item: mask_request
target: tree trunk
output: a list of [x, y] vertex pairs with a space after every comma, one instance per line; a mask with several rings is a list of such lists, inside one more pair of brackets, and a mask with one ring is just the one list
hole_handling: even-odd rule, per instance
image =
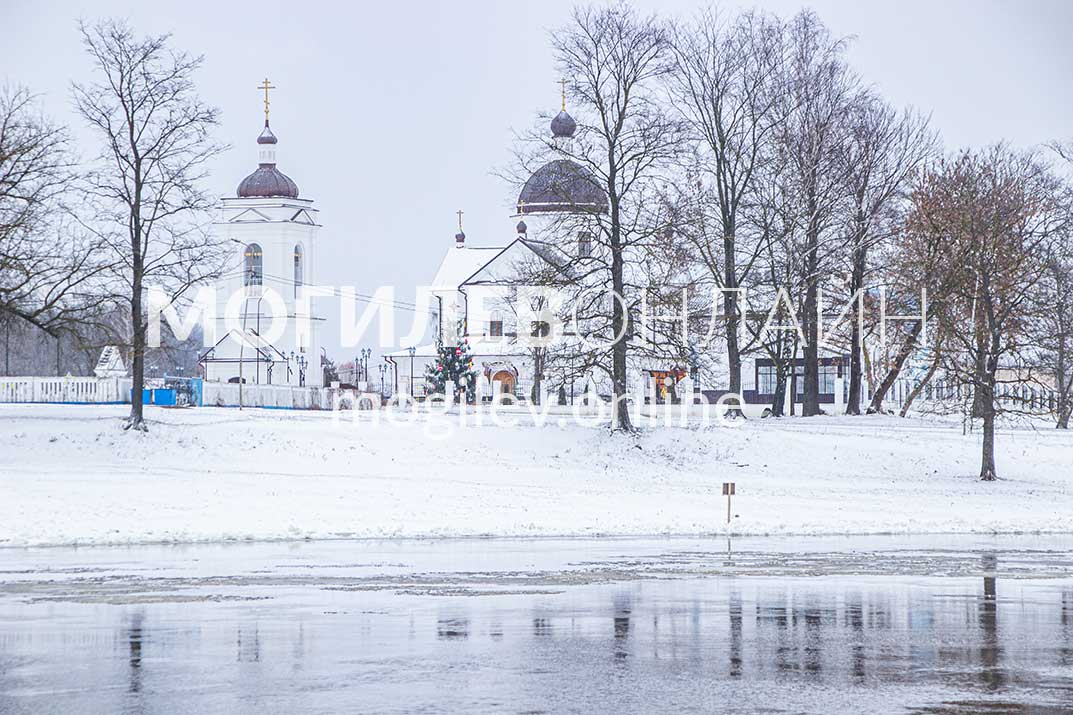
[[[738, 336], [739, 322], [736, 265], [736, 243], [733, 231], [724, 233], [724, 290], [723, 294], [729, 375], [729, 391], [737, 396], [741, 396], [741, 357]], [[744, 417], [739, 397], [728, 403], [727, 416]]]
[[874, 392], [871, 402], [867, 410], [869, 414], [883, 412], [883, 401], [899, 375], [904, 364], [915, 347], [918, 338], [923, 328], [923, 321], [917, 320], [913, 324], [890, 368]]
[[531, 400], [536, 405], [540, 405], [542, 400], [542, 383], [543, 363], [542, 348], [539, 348], [534, 351], [534, 377]]
[[[738, 328], [739, 322], [737, 293], [725, 292], [724, 297], [725, 322], [729, 375], [729, 391], [739, 397], [742, 393], [742, 384], [741, 371], [742, 363], [738, 338]], [[728, 402], [727, 416], [745, 417], [738, 397]]]
[[786, 375], [785, 370], [777, 369], [776, 378], [776, 384], [771, 406], [771, 416], [780, 417], [784, 415], [784, 408], [787, 385]]
[[995, 389], [999, 350], [999, 335], [992, 328], [989, 339], [982, 337], [978, 344], [982, 346], [986, 344], [990, 349], [980, 362], [980, 376], [976, 384], [973, 409], [979, 407], [982, 413], [983, 423], [983, 440], [980, 479], [986, 481], [992, 481], [997, 479], [994, 456], [994, 426], [996, 414], [995, 399]]
[[980, 476], [981, 480], [988, 481], [992, 481], [997, 479], [994, 457], [994, 426], [995, 418], [994, 409], [987, 410], [983, 418], [983, 434], [982, 457]]
[[[820, 414], [819, 399], [819, 352], [818, 339], [819, 335], [818, 296], [818, 258], [819, 242], [818, 229], [812, 221], [806, 232], [806, 293], [804, 306], [805, 342], [803, 347], [804, 367], [804, 376], [802, 416], [814, 416]], [[815, 214], [815, 209], [810, 213]]]
[[818, 369], [819, 365], [817, 307], [817, 290], [815, 285], [811, 280], [807, 289], [804, 309], [805, 315], [805, 343], [803, 347], [803, 354], [804, 358], [802, 412], [802, 416], [814, 416], [820, 414]]
[[624, 287], [624, 271], [619, 219], [619, 207], [616, 202], [612, 202], [611, 211], [611, 260], [612, 285], [614, 296], [612, 302], [612, 329], [615, 340], [612, 346], [612, 371], [613, 393], [612, 428], [624, 431], [633, 431], [627, 401], [627, 353], [628, 337], [626, 333], [627, 321]]
[[144, 274], [144, 260], [142, 238], [142, 226], [140, 214], [141, 184], [140, 166], [135, 168], [135, 190], [131, 231], [132, 260], [131, 309], [133, 358], [132, 363], [132, 382], [131, 411], [123, 429], [147, 431], [143, 412], [144, 367], [145, 347], [145, 325], [142, 314], [142, 293]]
[[926, 385], [929, 384], [938, 368], [941, 361], [941, 354], [937, 345], [934, 357], [928, 371], [919, 384], [915, 386], [908, 396], [900, 411], [899, 417], [905, 418], [911, 405], [919, 395]]
[[1066, 340], [1064, 324], [1060, 323], [1059, 328], [1061, 332], [1058, 338], [1057, 362], [1055, 373], [1055, 387], [1057, 394], [1056, 417], [1056, 429], [1069, 429], [1070, 416], [1073, 411], [1073, 405], [1071, 405], [1069, 380], [1067, 379]]
[[866, 261], [866, 251], [860, 240], [854, 254], [850, 291], [853, 304], [850, 347], [849, 388], [846, 409], [846, 415], [860, 415], [861, 392], [862, 386], [862, 366], [861, 362], [863, 349], [861, 331], [863, 294], [857, 295], [863, 290], [864, 276]]

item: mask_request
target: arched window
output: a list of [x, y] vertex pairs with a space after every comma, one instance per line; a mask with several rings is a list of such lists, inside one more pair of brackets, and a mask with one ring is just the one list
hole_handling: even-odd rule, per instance
[[488, 331], [487, 333], [489, 337], [502, 337], [504, 326], [503, 318], [499, 311], [494, 310], [489, 313]]
[[263, 254], [260, 245], [256, 243], [251, 243], [246, 245], [244, 253], [244, 285], [248, 286], [252, 285], [259, 286], [263, 284]]
[[300, 244], [296, 244], [294, 248], [293, 259], [293, 271], [294, 293], [297, 298], [299, 286], [303, 285], [304, 277], [303, 250]]

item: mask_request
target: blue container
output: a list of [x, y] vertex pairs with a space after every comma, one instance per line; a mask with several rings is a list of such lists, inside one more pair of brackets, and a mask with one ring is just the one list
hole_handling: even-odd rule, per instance
[[153, 403], [159, 406], [176, 406], [176, 390], [172, 389], [154, 389], [152, 392]]
[[[151, 404], [152, 390], [148, 389], [142, 389], [142, 404]], [[133, 401], [133, 388], [131, 391], [131, 401]]]

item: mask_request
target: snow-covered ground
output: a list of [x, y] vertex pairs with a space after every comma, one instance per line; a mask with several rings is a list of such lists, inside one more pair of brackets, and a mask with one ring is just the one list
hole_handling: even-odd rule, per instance
[[[713, 533], [778, 534], [1073, 531], [1073, 434], [1045, 428], [1001, 430], [997, 440], [998, 483], [978, 482], [979, 434], [964, 436], [958, 424], [878, 416], [747, 421], [735, 427], [650, 427], [636, 436], [610, 435], [605, 428], [575, 425], [457, 426], [457, 417], [425, 415], [410, 424], [374, 423], [367, 412], [338, 421], [329, 413], [205, 408], [185, 410], [148, 409], [152, 432], [132, 435], [119, 429], [124, 406], [0, 405], [0, 546], [139, 542], [364, 537], [697, 534]], [[727, 527], [723, 481], [736, 482], [732, 524]]]

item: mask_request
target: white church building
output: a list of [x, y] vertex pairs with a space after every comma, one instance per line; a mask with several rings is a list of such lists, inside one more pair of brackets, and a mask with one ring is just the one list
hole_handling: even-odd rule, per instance
[[216, 343], [199, 357], [208, 381], [266, 385], [322, 386], [320, 330], [323, 319], [316, 315], [312, 299], [304, 295], [303, 286], [315, 284], [318, 233], [320, 229], [317, 210], [312, 199], [300, 198], [297, 184], [277, 168], [277, 140], [268, 123], [267, 90], [264, 128], [257, 138], [258, 168], [240, 182], [235, 197], [222, 199], [219, 216], [213, 227], [219, 238], [234, 247], [232, 269], [217, 282]]
[[[569, 159], [557, 159], [546, 163], [533, 173], [521, 189], [512, 218], [514, 239], [494, 246], [469, 245], [460, 223], [453, 245], [447, 250], [431, 284], [433, 342], [394, 352], [385, 356], [395, 367], [396, 391], [422, 396], [425, 386], [425, 368], [437, 359], [437, 339], [450, 346], [463, 338], [469, 343], [478, 377], [477, 393], [487, 400], [503, 394], [529, 400], [533, 388], [535, 367], [531, 349], [516, 331], [528, 329], [516, 311], [518, 292], [527, 289], [518, 282], [536, 263], [552, 270], [569, 271], [572, 265], [590, 258], [594, 245], [586, 232], [568, 236], [562, 227], [574, 223], [563, 218], [607, 213], [607, 197], [589, 171]], [[552, 142], [561, 145], [572, 141], [577, 124], [564, 108], [551, 122]], [[591, 379], [571, 385], [567, 392], [576, 394], [586, 389]], [[542, 390], [552, 394], [560, 385], [544, 382]]]
[[[607, 197], [590, 171], [569, 159], [556, 159], [541, 166], [524, 184], [516, 201], [514, 239], [494, 246], [470, 246], [460, 224], [453, 245], [447, 249], [432, 282], [432, 342], [386, 354], [386, 360], [394, 366], [395, 391], [421, 397], [425, 390], [425, 367], [436, 364], [439, 341], [450, 347], [464, 338], [468, 342], [477, 374], [479, 399], [490, 400], [506, 394], [523, 401], [532, 397], [535, 367], [532, 351], [518, 335], [529, 326], [517, 313], [516, 295], [526, 288], [518, 278], [532, 273], [534, 263], [567, 274], [582, 274], [596, 247], [583, 229], [586, 216], [607, 214]], [[714, 346], [704, 355], [703, 368], [651, 357], [631, 356], [627, 390], [649, 402], [692, 400], [702, 394], [710, 402], [726, 392], [726, 352]], [[772, 404], [775, 381], [775, 363], [761, 355], [750, 355], [742, 363], [742, 389], [746, 413], [759, 415]], [[846, 392], [848, 355], [824, 354], [820, 367], [820, 403], [841, 412]], [[605, 376], [590, 374], [565, 384], [561, 378], [541, 380], [542, 399], [572, 401], [587, 389], [606, 397], [611, 391]], [[551, 122], [552, 143], [560, 146], [572, 141], [577, 125], [564, 108]], [[803, 400], [803, 359], [797, 359], [787, 391], [785, 409], [788, 413]]]

